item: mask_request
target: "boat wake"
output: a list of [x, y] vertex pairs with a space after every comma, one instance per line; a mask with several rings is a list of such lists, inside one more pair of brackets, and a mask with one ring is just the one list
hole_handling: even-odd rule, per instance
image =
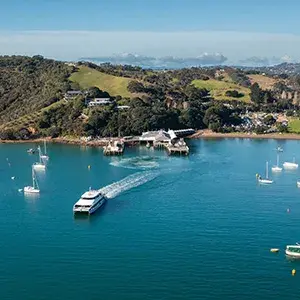
[[131, 189], [146, 183], [156, 178], [159, 174], [159, 172], [153, 171], [143, 171], [145, 172], [140, 172], [130, 175], [119, 181], [111, 184], [99, 190], [105, 194], [108, 199], [110, 199], [114, 198], [123, 192]]
[[158, 158], [156, 157], [146, 156], [143, 156], [139, 157], [128, 158], [116, 159], [114, 160], [109, 164], [116, 167], [120, 167], [129, 169], [133, 169], [146, 170], [155, 168], [159, 167]]

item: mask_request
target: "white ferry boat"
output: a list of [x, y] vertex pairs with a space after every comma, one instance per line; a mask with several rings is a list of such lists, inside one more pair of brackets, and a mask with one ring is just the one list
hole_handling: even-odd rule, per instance
[[84, 193], [81, 197], [75, 204], [73, 207], [73, 212], [76, 213], [83, 213], [92, 214], [106, 202], [106, 198], [104, 194], [103, 194], [98, 190], [94, 190], [90, 189], [90, 190]]

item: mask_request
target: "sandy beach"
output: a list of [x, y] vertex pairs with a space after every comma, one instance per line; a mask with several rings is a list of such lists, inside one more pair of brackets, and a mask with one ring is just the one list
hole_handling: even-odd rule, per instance
[[204, 139], [225, 138], [238, 138], [259, 139], [281, 139], [296, 140], [300, 140], [300, 135], [298, 134], [286, 133], [279, 134], [281, 133], [264, 134], [246, 133], [219, 133], [213, 132], [210, 130], [199, 130], [194, 134], [192, 135], [188, 138], [195, 139]]

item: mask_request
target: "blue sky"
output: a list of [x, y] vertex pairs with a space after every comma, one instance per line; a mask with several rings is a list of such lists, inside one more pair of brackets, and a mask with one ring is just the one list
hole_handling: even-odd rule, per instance
[[205, 52], [220, 52], [231, 60], [241, 59], [253, 56], [271, 57], [292, 56], [295, 60], [300, 60], [300, 20], [298, 16], [300, 9], [300, 1], [294, 0], [238, 0], [109, 0], [12, 0], [8, 1], [2, 0], [0, 15], [0, 54], [31, 54], [40, 53], [46, 56], [64, 59], [73, 59], [83, 56], [99, 56], [125, 52], [131, 52], [146, 55], [162, 56], [166, 55], [187, 56], [195, 56]]

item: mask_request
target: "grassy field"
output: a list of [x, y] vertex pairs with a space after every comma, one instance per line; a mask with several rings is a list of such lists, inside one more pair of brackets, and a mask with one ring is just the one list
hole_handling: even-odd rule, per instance
[[135, 95], [131, 93], [127, 90], [128, 83], [132, 80], [127, 78], [115, 76], [103, 73], [85, 66], [81, 66], [79, 70], [71, 75], [70, 80], [79, 84], [81, 88], [85, 89], [90, 87], [95, 86], [104, 91], [107, 91], [111, 96], [115, 96], [120, 95], [123, 97], [131, 97]]
[[262, 89], [266, 90], [270, 90], [274, 87], [272, 86], [278, 81], [275, 79], [270, 77], [257, 74], [253, 74], [255, 75], [248, 75], [249, 79], [250, 79], [251, 83], [252, 84], [256, 82], [257, 82]]
[[289, 122], [288, 128], [289, 132], [294, 133], [300, 133], [300, 119], [291, 119]]
[[[250, 90], [247, 88], [238, 85], [234, 83], [230, 82], [221, 81], [213, 79], [208, 79], [210, 80], [195, 80], [191, 83], [198, 88], [204, 88], [210, 91], [212, 97], [213, 97], [217, 100], [237, 100], [246, 102], [250, 102]], [[244, 94], [244, 96], [240, 98], [236, 98], [230, 97], [225, 96], [225, 92], [228, 90], [236, 90], [240, 93]]]

